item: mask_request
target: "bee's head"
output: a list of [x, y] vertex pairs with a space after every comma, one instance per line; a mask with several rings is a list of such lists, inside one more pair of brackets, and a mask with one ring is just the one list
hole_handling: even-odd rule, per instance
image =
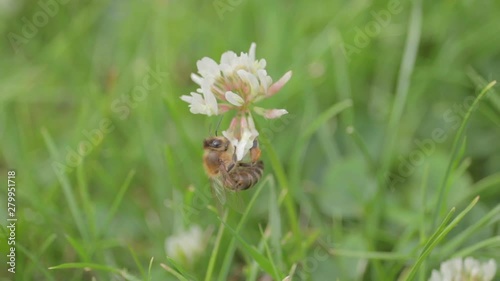
[[203, 148], [205, 149], [219, 151], [226, 151], [228, 148], [229, 140], [224, 137], [212, 137], [205, 139], [203, 143]]

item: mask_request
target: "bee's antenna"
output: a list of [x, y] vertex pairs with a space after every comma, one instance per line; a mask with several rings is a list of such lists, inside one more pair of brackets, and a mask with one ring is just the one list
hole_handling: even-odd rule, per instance
[[222, 119], [223, 119], [223, 115], [222, 115], [218, 122], [216, 127], [215, 130], [215, 136], [217, 136], [217, 132], [221, 123]]

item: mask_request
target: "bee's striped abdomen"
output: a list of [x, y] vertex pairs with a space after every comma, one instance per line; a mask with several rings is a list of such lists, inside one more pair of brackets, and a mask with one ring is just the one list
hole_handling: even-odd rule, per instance
[[230, 174], [232, 182], [233, 181], [235, 190], [244, 190], [249, 188], [255, 185], [261, 178], [263, 174], [264, 165], [262, 161], [258, 161], [254, 163], [238, 163], [238, 165]]

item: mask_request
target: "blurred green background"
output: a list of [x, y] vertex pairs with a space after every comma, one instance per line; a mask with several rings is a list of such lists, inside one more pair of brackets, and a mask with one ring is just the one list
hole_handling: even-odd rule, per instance
[[[180, 1], [0, 0], [0, 111], [1, 157], [1, 280], [15, 280], [5, 269], [7, 249], [7, 170], [16, 170], [16, 280], [175, 280], [179, 280], [159, 265], [164, 264], [191, 280], [278, 280], [294, 268], [296, 280], [403, 280], [418, 259], [424, 244], [454, 205], [459, 213], [479, 194], [479, 201], [418, 268], [417, 280], [427, 280], [431, 270], [450, 257], [465, 254], [484, 260], [491, 258], [500, 261], [499, 211], [500, 185], [500, 94], [493, 87], [473, 112], [465, 130], [465, 140], [455, 137], [473, 100], [490, 81], [497, 79], [500, 71], [500, 1], [271, 1], [255, 0]], [[236, 236], [227, 227], [216, 243], [221, 224], [215, 213], [206, 208], [215, 202], [198, 194], [209, 194], [209, 181], [202, 168], [202, 141], [220, 118], [191, 114], [179, 97], [197, 89], [189, 74], [196, 72], [196, 61], [206, 56], [218, 61], [224, 51], [247, 52], [252, 42], [257, 42], [257, 58], [266, 58], [268, 73], [276, 80], [288, 70], [294, 71], [291, 81], [275, 96], [259, 105], [268, 108], [286, 108], [290, 114], [274, 121], [256, 118], [262, 137], [262, 156], [266, 166], [265, 183], [240, 194], [247, 207], [247, 218]], [[198, 224], [205, 232], [205, 248], [193, 263], [166, 259], [165, 239]], [[251, 245], [273, 266], [273, 272], [266, 270], [247, 245]], [[230, 211], [227, 224], [235, 230], [243, 214]], [[70, 263], [68, 270], [47, 268]], [[226, 115], [220, 128], [226, 128], [231, 117]], [[254, 205], [248, 202], [260, 190]], [[76, 155], [78, 149], [86, 152], [84, 157]], [[270, 237], [261, 234], [268, 227]]]

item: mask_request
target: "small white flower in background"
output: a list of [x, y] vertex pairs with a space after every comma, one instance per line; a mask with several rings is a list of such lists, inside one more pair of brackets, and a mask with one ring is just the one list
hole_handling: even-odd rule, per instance
[[267, 73], [265, 59], [255, 60], [255, 54], [256, 44], [252, 42], [249, 52], [238, 55], [231, 51], [225, 52], [222, 56], [219, 64], [210, 58], [206, 57], [197, 62], [198, 74], [191, 74], [192, 80], [200, 86], [196, 93], [191, 92], [191, 96], [183, 95], [181, 99], [189, 103], [191, 113], [211, 116], [225, 113], [230, 110], [236, 110], [236, 115], [231, 122], [230, 128], [222, 133], [226, 136], [236, 148], [238, 161], [242, 159], [252, 146], [255, 139], [259, 134], [256, 130], [251, 111], [268, 119], [278, 118], [288, 113], [285, 109], [266, 109], [253, 106], [256, 102], [274, 95], [288, 82], [292, 75], [291, 70], [284, 74], [278, 81], [273, 84], [272, 79]]
[[167, 255], [177, 262], [181, 262], [187, 265], [192, 265], [200, 255], [205, 249], [205, 242], [204, 236], [202, 230], [199, 226], [192, 226], [188, 231], [184, 232], [168, 237], [165, 242], [165, 248]]
[[429, 281], [492, 281], [495, 275], [496, 271], [496, 262], [492, 259], [486, 262], [482, 263], [472, 257], [468, 257], [463, 260], [459, 258], [452, 259], [441, 263], [440, 270], [433, 270]]

